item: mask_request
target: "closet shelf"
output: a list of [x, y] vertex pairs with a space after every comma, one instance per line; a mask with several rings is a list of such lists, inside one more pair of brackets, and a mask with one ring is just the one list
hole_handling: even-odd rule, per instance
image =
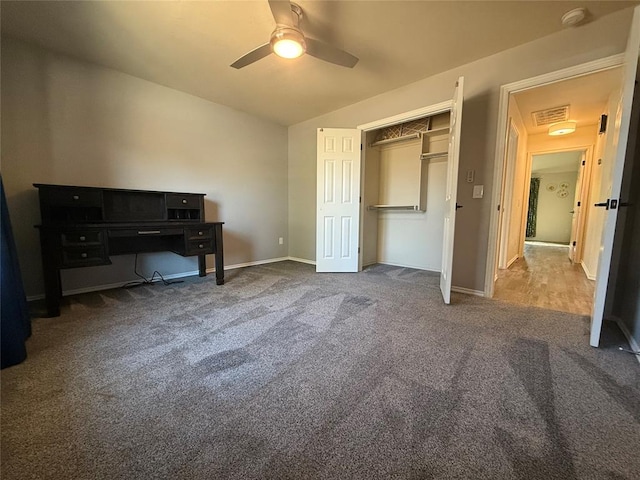
[[438, 135], [448, 133], [450, 129], [447, 125], [447, 127], [442, 127], [430, 130], [423, 132], [423, 135]]
[[448, 151], [445, 151], [441, 152], [421, 153], [421, 159], [423, 160], [441, 157], [447, 157], [448, 155]]
[[418, 205], [369, 205], [367, 210], [396, 210], [417, 211], [422, 211]]
[[421, 138], [421, 133], [417, 132], [417, 133], [382, 140], [371, 143], [371, 147], [399, 142], [409, 140]]

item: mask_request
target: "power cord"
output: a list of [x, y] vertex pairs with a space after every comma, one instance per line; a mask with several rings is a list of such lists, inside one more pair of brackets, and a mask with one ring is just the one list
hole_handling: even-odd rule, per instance
[[[131, 288], [142, 285], [150, 285], [157, 282], [161, 280], [165, 286], [177, 283], [183, 283], [183, 280], [175, 280], [169, 281], [165, 280], [163, 276], [157, 270], [153, 272], [152, 276], [149, 280], [137, 271], [137, 265], [138, 255], [136, 252], [135, 256], [134, 267], [134, 274], [138, 277], [142, 279], [141, 281], [128, 282], [121, 287], [124, 288]], [[156, 274], [159, 278], [159, 280], [156, 279]]]
[[623, 348], [624, 347], [618, 347], [619, 350], [624, 352], [636, 355], [640, 355], [640, 351], [635, 351]]

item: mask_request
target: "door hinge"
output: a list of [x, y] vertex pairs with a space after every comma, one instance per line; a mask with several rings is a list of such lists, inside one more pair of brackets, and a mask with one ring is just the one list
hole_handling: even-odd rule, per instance
[[497, 207], [497, 211], [500, 211], [501, 205], [500, 207], [500, 203]]
[[574, 247], [575, 247], [577, 243], [575, 242], [577, 241], [573, 241], [572, 244]]
[[580, 205], [581, 207], [581, 203], [579, 200], [577, 203], [578, 208]]
[[583, 167], [586, 163], [586, 161], [584, 160], [582, 160], [582, 163], [581, 163]]
[[360, 195], [359, 200], [360, 205], [362, 202], [362, 198]]
[[358, 254], [360, 254], [361, 249], [362, 248], [358, 247]]
[[363, 145], [361, 142], [361, 152], [363, 149]]

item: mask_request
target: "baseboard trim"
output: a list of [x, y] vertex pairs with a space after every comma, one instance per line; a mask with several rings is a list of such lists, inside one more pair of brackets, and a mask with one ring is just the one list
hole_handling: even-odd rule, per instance
[[485, 293], [484, 291], [465, 288], [463, 287], [452, 286], [451, 291], [459, 293], [467, 294], [481, 297], [485, 297]]
[[379, 261], [374, 263], [385, 265], [403, 268], [410, 268], [425, 271], [436, 273], [441, 273], [441, 271], [439, 270], [434, 270], [422, 267], [415, 266], [402, 264], [392, 263], [384, 261]]
[[[225, 271], [230, 270], [279, 262], [288, 260], [311, 265], [316, 265], [315, 261], [294, 257], [288, 256], [229, 265], [224, 266]], [[63, 291], [63, 297], [68, 296], [119, 288], [132, 281], [123, 282], [107, 284], [103, 284], [90, 287], [66, 290]], [[483, 291], [476, 290], [460, 287], [452, 286], [451, 290], [458, 293], [468, 294], [482, 297], [486, 296]], [[190, 271], [167, 275], [163, 275], [165, 280], [170, 280], [199, 275], [198, 270]], [[40, 300], [45, 298], [44, 294], [27, 296], [27, 301], [31, 301]], [[379, 262], [388, 265], [406, 268], [417, 268], [409, 266]], [[215, 272], [215, 268], [209, 268], [205, 271], [209, 274]], [[436, 273], [442, 273], [438, 271], [420, 268], [418, 269]], [[153, 282], [161, 281], [161, 278]]]
[[303, 263], [316, 266], [316, 261], [295, 257], [288, 256], [287, 259], [293, 261], [301, 263]]
[[[623, 333], [627, 340], [631, 349], [632, 350], [637, 352], [640, 351], [640, 346], [636, 340], [633, 337], [626, 324], [618, 317], [611, 318], [616, 322], [620, 329]], [[638, 361], [640, 364], [640, 355], [634, 355]]]
[[589, 270], [585, 264], [584, 261], [581, 261], [580, 263], [582, 267], [585, 274], [589, 280], [596, 280], [596, 275], [591, 274]]
[[518, 261], [519, 256], [516, 254], [512, 259], [507, 262], [507, 267], [506, 265], [507, 270], [517, 259]]
[[[235, 269], [261, 265], [289, 260], [291, 257], [279, 257], [275, 258], [242, 263], [231, 265], [225, 265], [224, 268], [225, 271]], [[210, 268], [212, 269], [207, 269], [207, 273], [211, 273], [215, 272], [215, 268]]]
[[[135, 282], [135, 279], [130, 281], [107, 284], [104, 284], [75, 289], [64, 290], [62, 293], [63, 297], [112, 289], [116, 288], [120, 288], [128, 283]], [[225, 271], [230, 270], [247, 267], [279, 262], [288, 260], [299, 261], [305, 263], [310, 263], [308, 260], [298, 259], [291, 257], [279, 257], [277, 258], [267, 259], [224, 266]], [[199, 275], [199, 271], [195, 270], [162, 276], [166, 280], [170, 280]], [[32, 301], [41, 300], [45, 298], [44, 294], [33, 295], [27, 296], [27, 301]], [[215, 268], [207, 268], [206, 273], [215, 273]], [[163, 280], [159, 279], [153, 282], [156, 283]]]

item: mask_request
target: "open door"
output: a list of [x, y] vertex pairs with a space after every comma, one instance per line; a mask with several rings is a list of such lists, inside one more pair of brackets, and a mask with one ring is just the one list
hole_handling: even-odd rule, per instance
[[361, 129], [345, 129], [319, 128], [317, 135], [317, 214], [316, 237], [316, 272], [358, 272], [360, 214], [361, 137]]
[[519, 137], [519, 133], [512, 120], [509, 123], [506, 154], [503, 181], [504, 188], [500, 214], [501, 218], [500, 223], [500, 233], [499, 256], [498, 268], [506, 270], [509, 266], [509, 250], [511, 225], [514, 211], [512, 211], [514, 200], [513, 196]]
[[570, 212], [572, 216], [569, 250], [569, 258], [572, 263], [579, 263], [581, 260], [578, 255], [578, 243], [582, 241], [581, 230], [581, 226], [584, 221], [582, 213], [583, 213], [583, 208], [581, 203], [583, 186], [584, 186], [584, 174], [586, 167], [586, 153], [583, 152], [579, 168], [576, 186], [573, 206], [573, 210]]
[[445, 304], [450, 304], [452, 268], [456, 211], [458, 207], [456, 202], [457, 196], [457, 188], [460, 142], [463, 99], [463, 91], [464, 77], [459, 77], [454, 92], [450, 117], [450, 129], [447, 166], [447, 175], [445, 193], [445, 209], [444, 218], [443, 253], [440, 281], [440, 286]]
[[635, 7], [632, 24], [625, 53], [622, 93], [618, 106], [616, 117], [612, 123], [615, 149], [615, 157], [610, 160], [603, 170], [600, 192], [602, 196], [596, 206], [606, 208], [607, 212], [601, 243], [594, 298], [594, 305], [591, 324], [590, 344], [596, 348], [599, 344], [602, 325], [605, 309], [613, 249], [613, 244], [619, 207], [622, 179], [627, 150], [628, 142], [634, 143], [638, 134], [638, 124], [631, 125], [631, 113], [635, 88], [635, 84], [638, 79], [638, 59], [640, 52], [640, 7]]

